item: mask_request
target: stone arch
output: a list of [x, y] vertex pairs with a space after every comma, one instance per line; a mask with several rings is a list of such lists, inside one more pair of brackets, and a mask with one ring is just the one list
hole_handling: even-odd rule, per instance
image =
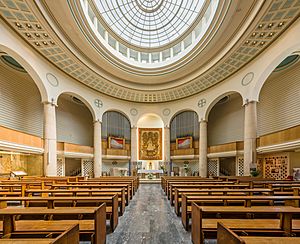
[[28, 59], [26, 59], [20, 54], [16, 51], [0, 43], [0, 50], [6, 53], [12, 57], [19, 63], [23, 66], [26, 71], [32, 79], [36, 85], [39, 91], [41, 96], [42, 102], [46, 101], [50, 101], [49, 98], [49, 96], [46, 88], [43, 82], [43, 79], [41, 75], [35, 69], [28, 61]]
[[92, 116], [94, 122], [97, 119], [96, 112], [93, 108], [92, 104], [86, 99], [82, 96], [77, 93], [70, 91], [63, 91], [59, 94], [58, 95], [56, 101], [57, 102], [60, 96], [63, 95], [71, 95], [81, 100], [84, 104], [89, 110]]
[[101, 118], [102, 119], [104, 114], [108, 112], [117, 112], [123, 115], [129, 122], [132, 127], [132, 124], [131, 117], [125, 112], [119, 109], [111, 108], [109, 109], [107, 109], [103, 111]]
[[205, 111], [204, 112], [204, 118], [199, 118], [207, 121], [208, 119], [209, 114], [212, 109], [223, 97], [236, 93], [240, 95], [243, 100], [243, 95], [238, 91], [237, 91], [231, 90], [233, 91], [228, 91], [224, 93], [222, 93], [212, 100], [208, 105]]
[[171, 127], [170, 126], [170, 125], [173, 119], [179, 114], [183, 112], [195, 112], [197, 115], [199, 119], [199, 114], [194, 109], [186, 108], [185, 109], [181, 109], [175, 112], [175, 114], [174, 112], [172, 116], [170, 116], [167, 122], [167, 126]]
[[300, 50], [300, 44], [298, 44], [278, 52], [277, 56], [273, 58], [273, 60], [268, 64], [264, 70], [260, 75], [258, 78], [257, 82], [252, 92], [252, 96], [250, 97], [253, 97], [255, 101], [259, 101], [260, 92], [261, 92], [263, 86], [268, 78], [278, 65], [287, 57], [293, 53]]

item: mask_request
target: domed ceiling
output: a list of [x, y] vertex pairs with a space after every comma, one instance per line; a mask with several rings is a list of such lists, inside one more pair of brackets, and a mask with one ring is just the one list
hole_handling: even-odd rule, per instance
[[192, 25], [197, 17], [204, 3], [204, 0], [200, 1], [180, 0], [127, 0], [122, 1], [114, 0], [96, 0], [95, 3], [100, 13], [107, 25], [111, 27], [113, 31], [125, 41], [133, 45], [136, 45], [145, 48], [159, 47], [167, 44], [179, 37]]
[[197, 94], [206, 89], [210, 88], [229, 77], [240, 69], [262, 52], [292, 24], [299, 17], [300, 9], [300, 1], [292, 0], [260, 1], [250, 0], [204, 0], [200, 1], [178, 0], [67, 0], [63, 1], [43, 0], [8, 0], [0, 2], [0, 17], [29, 44], [50, 62], [74, 79], [99, 92], [115, 98], [135, 102], [153, 103], [173, 101]]

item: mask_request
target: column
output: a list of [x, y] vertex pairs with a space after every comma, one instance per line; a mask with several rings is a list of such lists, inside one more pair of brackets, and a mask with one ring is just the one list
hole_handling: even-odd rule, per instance
[[100, 177], [102, 173], [102, 142], [101, 129], [101, 125], [102, 123], [98, 120], [94, 122], [94, 177]]
[[165, 126], [164, 129], [164, 162], [166, 163], [170, 163], [170, 130], [169, 126]]
[[57, 150], [56, 129], [56, 105], [52, 103], [48, 102], [45, 102], [44, 105], [44, 175], [47, 176], [56, 176], [57, 172]]
[[200, 123], [200, 127], [199, 146], [199, 175], [202, 177], [207, 177], [207, 121], [203, 120], [201, 120]]
[[[137, 131], [138, 130], [136, 126], [132, 126], [131, 129], [131, 158], [130, 162], [131, 160], [131, 165], [135, 163], [137, 163], [137, 154], [138, 150], [137, 139], [138, 134]], [[132, 166], [131, 169], [133, 169]]]
[[244, 126], [244, 175], [246, 176], [250, 175], [250, 168], [251, 168], [255, 167], [256, 163], [256, 148], [257, 126], [257, 116], [256, 107], [257, 103], [258, 102], [254, 101], [249, 102], [247, 101], [245, 105]]

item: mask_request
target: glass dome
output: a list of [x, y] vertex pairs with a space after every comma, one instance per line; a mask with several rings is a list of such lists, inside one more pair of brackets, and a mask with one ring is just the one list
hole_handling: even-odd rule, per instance
[[204, 38], [210, 27], [218, 17], [217, 11], [219, 7], [219, 0], [115, 0], [80, 0], [81, 6], [85, 17], [92, 30], [102, 45], [119, 59], [131, 65], [143, 68], [156, 68], [168, 65], [179, 60], [190, 52]]
[[192, 25], [202, 8], [205, 1], [203, 0], [195, 1], [197, 0], [118, 0], [95, 0], [96, 5], [103, 18], [113, 31], [123, 39], [128, 42], [134, 45], [146, 48], [151, 48], [165, 45], [173, 41], [179, 37]]

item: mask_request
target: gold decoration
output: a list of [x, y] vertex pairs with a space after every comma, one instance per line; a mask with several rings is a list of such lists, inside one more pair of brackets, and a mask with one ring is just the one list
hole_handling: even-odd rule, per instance
[[142, 160], [162, 160], [162, 129], [160, 128], [139, 128], [139, 159]]

